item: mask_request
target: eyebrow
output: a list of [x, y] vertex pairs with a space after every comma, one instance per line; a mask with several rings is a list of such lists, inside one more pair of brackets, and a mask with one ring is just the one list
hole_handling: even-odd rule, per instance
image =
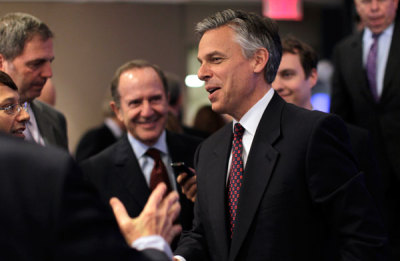
[[16, 99], [13, 97], [9, 97], [5, 99], [0, 102], [1, 104], [11, 102], [11, 103], [15, 103]]
[[27, 62], [26, 64], [30, 65], [29, 64], [41, 63], [49, 61], [52, 62], [55, 60], [55, 57], [51, 57], [50, 59], [44, 58], [38, 58]]
[[[220, 55], [225, 57], [226, 55], [221, 52], [217, 51], [214, 51], [210, 53], [205, 55], [205, 59], [208, 59], [216, 55]], [[198, 58], [197, 56], [197, 60], [201, 63], [202, 61], [199, 56]]]

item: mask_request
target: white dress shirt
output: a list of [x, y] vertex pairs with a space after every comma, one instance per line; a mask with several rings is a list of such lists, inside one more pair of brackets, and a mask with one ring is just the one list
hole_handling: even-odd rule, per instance
[[154, 145], [150, 147], [144, 144], [135, 138], [128, 132], [128, 139], [136, 157], [138, 160], [141, 169], [144, 175], [147, 184], [150, 188], [150, 181], [151, 173], [155, 163], [153, 159], [149, 156], [145, 154], [149, 148], [154, 148], [160, 151], [161, 158], [166, 168], [171, 186], [172, 190], [177, 190], [177, 186], [175, 180], [175, 176], [173, 170], [171, 166], [171, 162], [166, 141], [166, 131], [164, 130], [158, 140]]
[[[376, 79], [377, 93], [379, 98], [381, 95], [383, 90], [384, 76], [390, 48], [391, 44], [394, 27], [394, 24], [392, 24], [382, 32], [379, 37], [378, 40], [377, 60]], [[366, 66], [367, 60], [370, 49], [373, 42], [372, 33], [369, 28], [365, 28], [363, 36], [363, 64], [365, 68]]]
[[31, 108], [31, 106], [29, 102], [28, 104], [28, 113], [30, 117], [30, 119], [27, 123], [26, 125], [26, 129], [24, 130], [25, 140], [32, 141], [33, 141], [40, 145], [45, 146], [45, 143], [43, 138], [39, 131], [35, 116]]

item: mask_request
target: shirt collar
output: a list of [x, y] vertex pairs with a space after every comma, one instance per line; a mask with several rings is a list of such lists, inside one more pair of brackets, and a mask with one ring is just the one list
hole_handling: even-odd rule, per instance
[[123, 131], [118, 125], [111, 117], [107, 117], [104, 121], [104, 123], [110, 130], [116, 138], [122, 137]]
[[166, 140], [166, 131], [164, 130], [161, 135], [157, 141], [154, 145], [150, 147], [136, 139], [128, 132], [128, 139], [131, 146], [135, 154], [138, 159], [142, 157], [147, 151], [150, 148], [155, 148], [162, 152], [162, 154], [168, 155], [168, 152]]
[[[379, 37], [380, 39], [382, 36], [386, 37], [390, 37], [391, 38], [393, 33], [394, 27], [394, 23], [393, 23], [390, 25], [383, 31], [382, 32]], [[372, 36], [373, 34], [371, 30], [367, 27], [366, 27], [364, 31], [363, 39], [364, 41], [367, 40], [372, 41]]]
[[[245, 131], [249, 132], [252, 136], [254, 136], [262, 116], [269, 103], [272, 98], [274, 91], [271, 87], [270, 90], [254, 105], [246, 112], [240, 120], [239, 123], [244, 127]], [[234, 119], [233, 119], [233, 127], [238, 121]]]

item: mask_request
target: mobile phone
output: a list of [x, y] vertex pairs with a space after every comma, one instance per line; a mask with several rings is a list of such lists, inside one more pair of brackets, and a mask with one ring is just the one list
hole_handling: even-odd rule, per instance
[[170, 164], [172, 165], [171, 166], [174, 170], [176, 174], [179, 174], [183, 172], [187, 173], [187, 178], [189, 178], [195, 175], [193, 171], [191, 171], [187, 165], [183, 162], [174, 162]]

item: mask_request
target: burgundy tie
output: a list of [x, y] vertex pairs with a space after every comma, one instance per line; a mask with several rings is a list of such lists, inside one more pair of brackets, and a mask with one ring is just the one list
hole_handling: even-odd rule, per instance
[[156, 188], [156, 187], [160, 182], [164, 182], [166, 184], [167, 188], [167, 193], [168, 193], [172, 190], [171, 187], [168, 176], [167, 171], [164, 164], [161, 159], [159, 150], [152, 148], [151, 148], [145, 153], [149, 156], [154, 159], [154, 166], [151, 173], [150, 180], [150, 189], [151, 191]]
[[243, 162], [242, 155], [243, 149], [242, 140], [243, 134], [245, 130], [240, 124], [241, 123], [236, 123], [234, 127], [234, 133], [232, 149], [232, 155], [231, 166], [229, 175], [228, 196], [228, 205], [230, 217], [230, 234], [232, 238], [236, 222], [236, 216], [239, 198], [239, 195], [242, 182], [244, 169], [243, 168]]
[[378, 97], [376, 82], [377, 60], [378, 42], [379, 34], [374, 34], [372, 35], [373, 39], [373, 44], [372, 44], [367, 58], [367, 62], [366, 67], [368, 80], [371, 92], [373, 97], [375, 101], [379, 101], [379, 95]]

